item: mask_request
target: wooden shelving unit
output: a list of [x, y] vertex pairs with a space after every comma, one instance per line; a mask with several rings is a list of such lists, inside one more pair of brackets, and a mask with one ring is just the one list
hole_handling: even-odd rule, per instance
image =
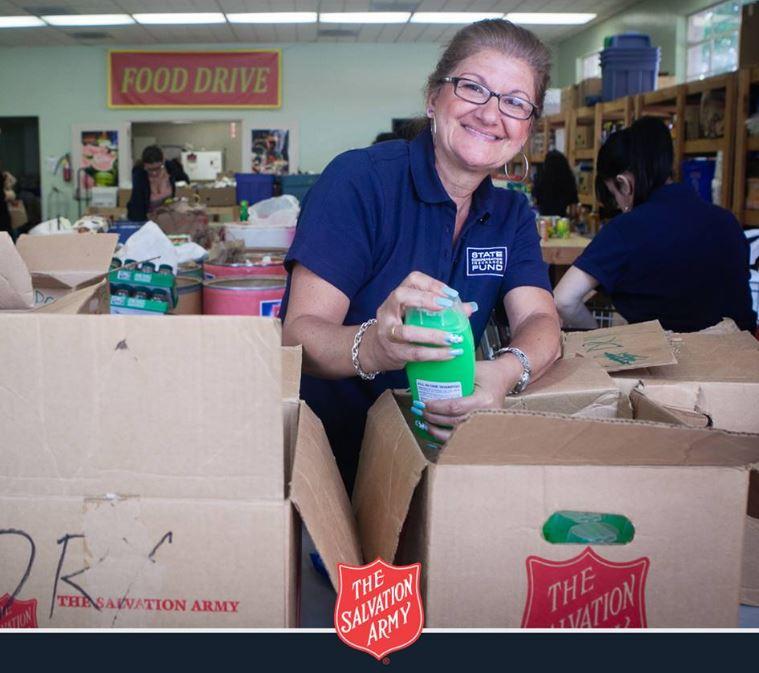
[[[718, 152], [722, 152], [722, 185], [720, 203], [723, 207], [730, 209], [733, 205], [732, 189], [735, 154], [737, 79], [736, 73], [731, 73], [681, 85], [683, 115], [678, 115], [678, 119], [684, 127], [684, 121], [679, 119], [684, 116], [685, 106], [690, 101], [700, 100], [702, 94], [708, 92], [722, 92], [724, 96], [724, 131], [722, 137], [710, 139], [685, 140], [682, 144], [682, 149], [680, 157], [675, 156], [678, 167], [684, 157], [698, 155], [714, 155]], [[684, 138], [684, 132], [679, 137]], [[737, 218], [740, 213], [736, 212]]]
[[756, 95], [759, 88], [759, 66], [741, 69], [738, 74], [738, 88], [736, 106], [735, 151], [733, 189], [733, 210], [737, 217], [744, 227], [759, 227], [759, 210], [746, 210], [746, 181], [747, 175], [748, 153], [759, 151], [759, 136], [748, 136], [745, 122], [749, 114], [749, 102], [752, 91]]

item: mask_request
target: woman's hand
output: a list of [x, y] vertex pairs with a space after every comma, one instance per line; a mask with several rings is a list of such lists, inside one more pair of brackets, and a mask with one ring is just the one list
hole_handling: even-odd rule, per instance
[[505, 396], [511, 391], [521, 375], [521, 364], [513, 356], [491, 361], [478, 361], [476, 365], [475, 388], [471, 396], [447, 400], [432, 400], [427, 402], [422, 412], [429, 434], [442, 442], [447, 441], [456, 427], [469, 417], [472, 411], [483, 409], [502, 409]]
[[[458, 346], [461, 342], [461, 337], [447, 333], [441, 330], [403, 325], [403, 318], [407, 308], [420, 308], [435, 312], [451, 307], [458, 293], [441, 282], [420, 272], [412, 272], [386, 299], [377, 311], [377, 324], [367, 333], [361, 348], [361, 360], [363, 369], [367, 371], [389, 371], [401, 369], [410, 361], [445, 361], [461, 354]], [[463, 304], [468, 317], [477, 308], [471, 304]]]

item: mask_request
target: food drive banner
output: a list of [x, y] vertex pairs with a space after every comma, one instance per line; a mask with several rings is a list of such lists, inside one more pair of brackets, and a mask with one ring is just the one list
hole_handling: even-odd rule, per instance
[[112, 108], [147, 107], [220, 107], [277, 108], [281, 106], [281, 50], [259, 50], [203, 52], [131, 51], [111, 50], [108, 55], [109, 61], [108, 106]]

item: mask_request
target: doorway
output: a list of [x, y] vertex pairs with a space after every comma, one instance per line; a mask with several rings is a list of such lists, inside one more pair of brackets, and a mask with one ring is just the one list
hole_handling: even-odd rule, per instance
[[[39, 124], [39, 117], [0, 117], [0, 171], [8, 172], [17, 180], [13, 188], [17, 201], [14, 209], [16, 213], [25, 211], [26, 223], [19, 220], [13, 222], [16, 234], [26, 231], [41, 221], [41, 206]], [[23, 210], [18, 202], [23, 205]]]

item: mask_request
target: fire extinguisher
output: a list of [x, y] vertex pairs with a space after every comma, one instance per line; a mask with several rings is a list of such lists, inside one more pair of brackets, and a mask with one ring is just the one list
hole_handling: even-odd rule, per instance
[[61, 168], [61, 174], [63, 181], [67, 182], [71, 182], [72, 178], [72, 169], [71, 165], [70, 154], [66, 153], [60, 157], [56, 164], [53, 174], [57, 173], [58, 169]]
[[65, 154], [62, 160], [62, 177], [65, 182], [71, 182], [72, 178], [72, 171], [70, 159], [68, 154]]

